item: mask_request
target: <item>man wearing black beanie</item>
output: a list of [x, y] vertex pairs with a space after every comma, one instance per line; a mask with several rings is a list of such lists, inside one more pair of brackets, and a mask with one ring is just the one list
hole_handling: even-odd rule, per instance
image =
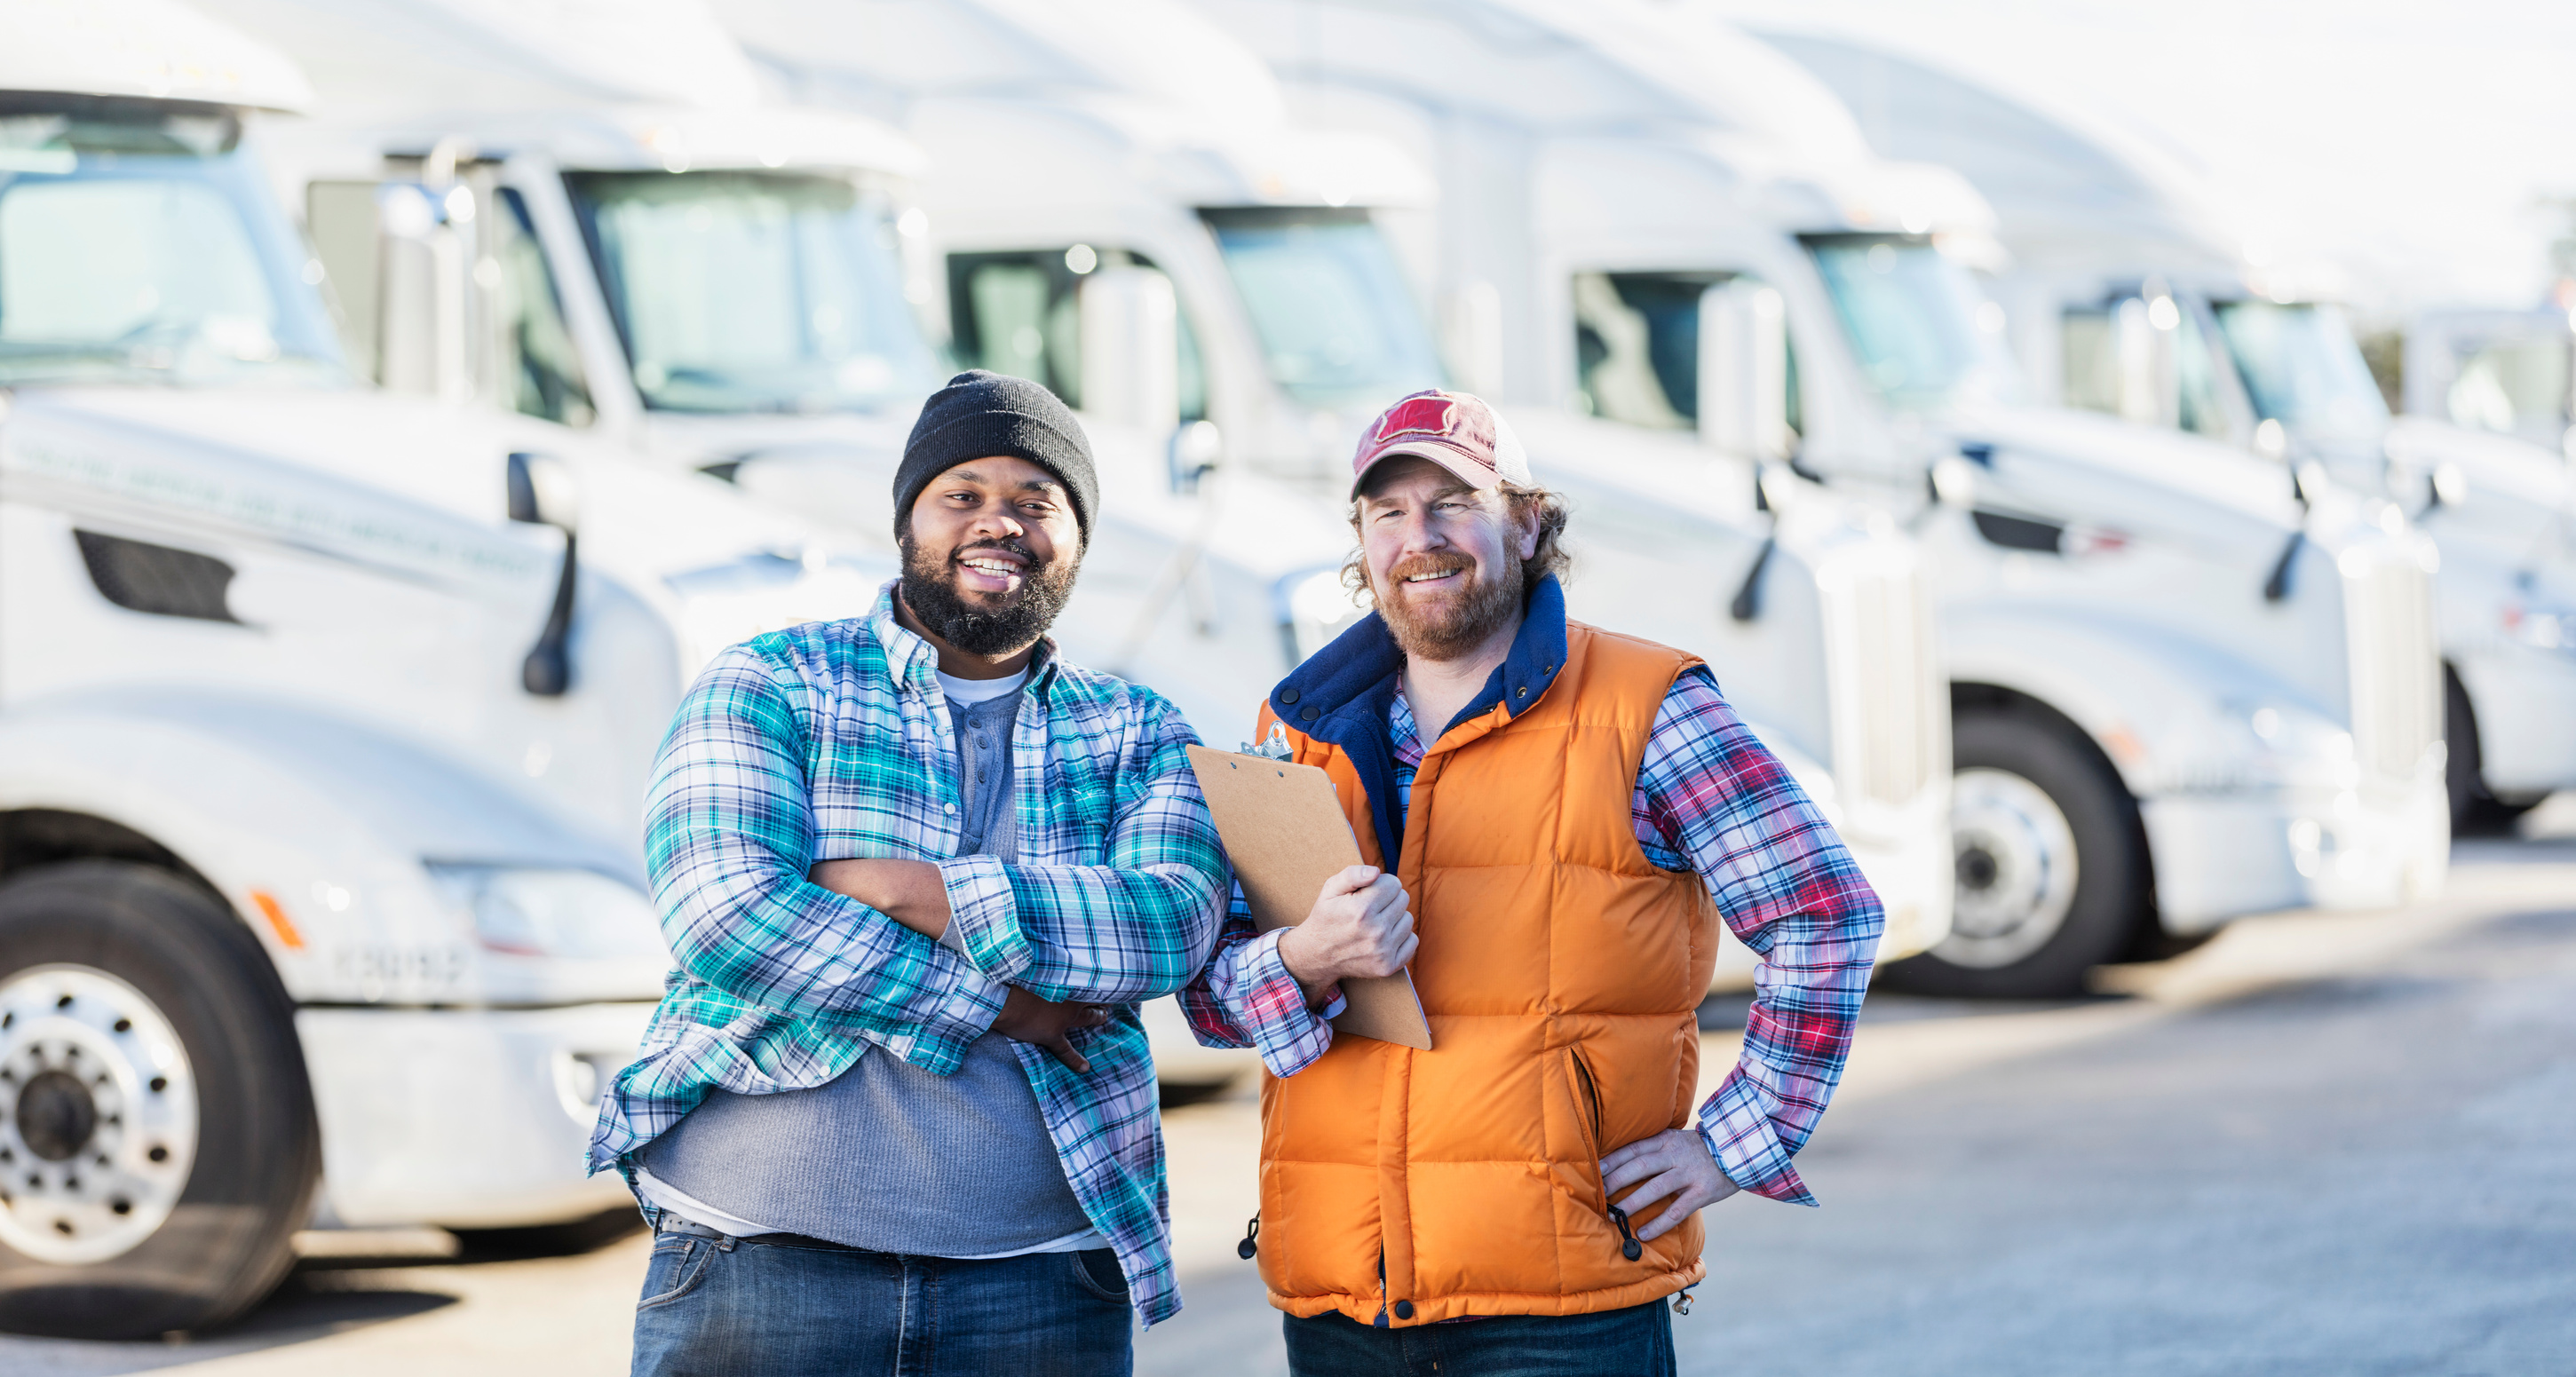
[[[932, 636], [969, 655], [1021, 660], [1061, 612], [1070, 595], [1098, 502], [1097, 481], [1086, 436], [1073, 412], [1044, 386], [1021, 378], [974, 369], [955, 376], [923, 406], [894, 479], [895, 534], [904, 559], [903, 606]], [[916, 512], [925, 489], [936, 480], [980, 482], [986, 474], [956, 472], [966, 466], [1000, 471], [1013, 458], [1044, 472], [1015, 480], [1033, 484], [1052, 479], [1051, 503], [1070, 507], [1070, 542], [1037, 530], [925, 547], [919, 526], [945, 527], [960, 499], [940, 495], [928, 512]], [[978, 576], [998, 564], [1017, 564], [1017, 570]]]
[[1152, 1064], [1137, 1006], [1188, 985], [1210, 950], [1231, 886], [1184, 749], [1197, 739], [1177, 710], [1148, 688], [1060, 662], [1044, 633], [1069, 596], [1098, 504], [1097, 480], [1079, 421], [1040, 385], [978, 371], [956, 376], [924, 406], [893, 484], [904, 570], [863, 618], [791, 628], [728, 649], [698, 679], [665, 741], [647, 806], [649, 874], [678, 966], [641, 1058], [605, 1097], [592, 1163], [625, 1167], [657, 1230], [635, 1331], [635, 1373], [885, 1371], [900, 1354], [932, 1353], [926, 1373], [1127, 1373], [1134, 1315], [1154, 1324], [1176, 1312]]

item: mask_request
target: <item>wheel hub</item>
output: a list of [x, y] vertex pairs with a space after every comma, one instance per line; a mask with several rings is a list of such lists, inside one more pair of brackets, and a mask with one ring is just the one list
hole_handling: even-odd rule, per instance
[[73, 1075], [60, 1071], [44, 1071], [31, 1078], [17, 1098], [15, 1117], [20, 1136], [34, 1155], [47, 1162], [66, 1161], [87, 1146], [100, 1119], [96, 1103], [88, 1089]]
[[2078, 870], [2074, 831], [2056, 802], [2034, 782], [2009, 771], [1981, 767], [1958, 770], [1954, 785], [1953, 826], [1957, 883], [1952, 934], [1933, 949], [1936, 956], [1955, 965], [1989, 969], [2012, 964], [2034, 953], [2063, 927], [2072, 907]]
[[193, 1166], [198, 1123], [195, 1082], [174, 1027], [141, 991], [103, 970], [46, 965], [0, 978], [0, 1244], [41, 1262], [75, 1265], [116, 1258], [153, 1234], [178, 1202]]
[[1990, 890], [1998, 878], [2000, 866], [1993, 854], [1981, 846], [1971, 844], [1961, 848], [1956, 861], [1957, 884], [1964, 890]]

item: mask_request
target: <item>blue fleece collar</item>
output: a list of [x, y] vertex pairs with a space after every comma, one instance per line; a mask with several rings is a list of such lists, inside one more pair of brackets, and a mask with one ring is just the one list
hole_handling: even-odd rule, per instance
[[[1372, 612], [1298, 667], [1276, 686], [1268, 702], [1276, 717], [1317, 740], [1340, 747], [1351, 757], [1370, 801], [1382, 855], [1392, 863], [1401, 856], [1404, 820], [1396, 810], [1395, 759], [1387, 723], [1404, 657], [1380, 616]], [[1454, 719], [1423, 739], [1428, 746], [1459, 724], [1503, 705], [1507, 719], [1535, 706], [1564, 667], [1568, 647], [1562, 587], [1551, 573], [1532, 590], [1510, 652], [1477, 695]]]

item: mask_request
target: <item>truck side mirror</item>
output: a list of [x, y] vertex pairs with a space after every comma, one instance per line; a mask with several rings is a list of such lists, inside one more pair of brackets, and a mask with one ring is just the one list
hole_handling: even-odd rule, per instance
[[1786, 460], [1790, 451], [1787, 407], [1788, 351], [1784, 301], [1777, 290], [1749, 279], [1739, 278], [1704, 290], [1699, 301], [1698, 430], [1703, 442], [1722, 451], [1759, 460]]
[[344, 340], [359, 371], [390, 390], [453, 399], [469, 396], [473, 385], [469, 360], [470, 229], [476, 203], [470, 190], [456, 185], [443, 194], [415, 181], [317, 181], [307, 188], [307, 227], [342, 308]]
[[508, 455], [505, 479], [508, 515], [511, 521], [554, 526], [564, 533], [564, 552], [546, 622], [522, 665], [522, 688], [532, 696], [562, 696], [570, 689], [569, 631], [574, 612], [578, 572], [577, 550], [578, 492], [571, 470], [558, 459], [534, 453], [514, 452]]
[[1179, 425], [1172, 433], [1167, 449], [1172, 491], [1181, 494], [1196, 494], [1206, 474], [1220, 467], [1223, 451], [1223, 434], [1212, 421], [1198, 420]]
[[1079, 288], [1081, 397], [1084, 411], [1106, 423], [1131, 426], [1156, 435], [1168, 435], [1179, 426], [1179, 364], [1176, 299], [1169, 279], [1159, 270], [1132, 266], [1102, 266], [1084, 277]]
[[2179, 351], [2180, 306], [2173, 297], [2156, 288], [2145, 295], [2128, 297], [2119, 302], [2112, 315], [2118, 368], [2117, 411], [2125, 419], [2168, 428], [2179, 427], [2181, 410]]
[[524, 452], [510, 453], [506, 478], [509, 519], [515, 522], [550, 525], [570, 534], [578, 530], [578, 487], [571, 471], [562, 461], [546, 455]]

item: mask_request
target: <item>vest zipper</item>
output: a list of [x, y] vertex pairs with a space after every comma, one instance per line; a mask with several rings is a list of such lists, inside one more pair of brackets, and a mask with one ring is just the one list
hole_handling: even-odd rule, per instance
[[[1597, 1084], [1579, 1047], [1568, 1047], [1568, 1053], [1589, 1108], [1592, 1127], [1592, 1141], [1596, 1155], [1601, 1149], [1605, 1132], [1603, 1109]], [[1628, 1261], [1638, 1261], [1643, 1250], [1634, 1233], [1627, 1212], [1609, 1199], [1606, 1179], [1603, 1186], [1606, 1213], [1621, 1235], [1620, 1254]]]

